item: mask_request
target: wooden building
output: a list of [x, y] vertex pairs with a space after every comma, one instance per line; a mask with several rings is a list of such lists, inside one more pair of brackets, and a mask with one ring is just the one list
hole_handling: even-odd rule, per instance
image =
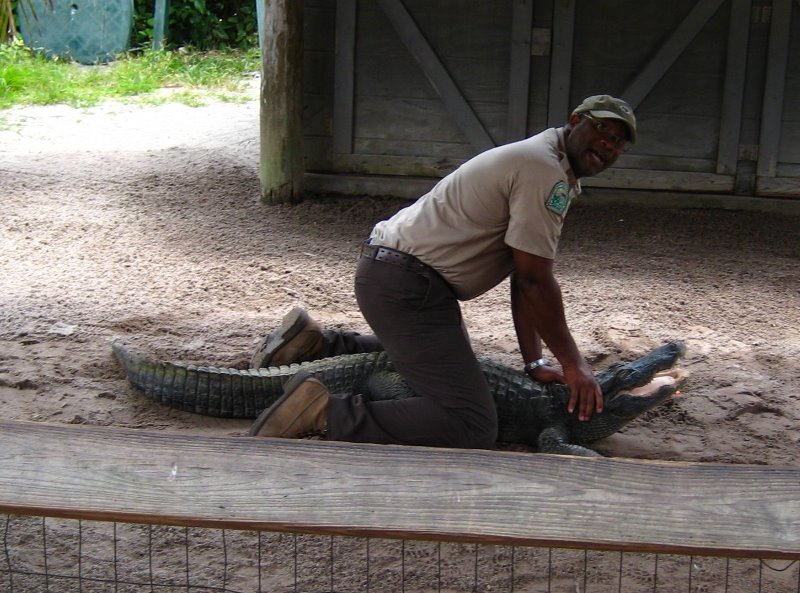
[[[606, 93], [623, 97], [633, 105], [639, 121], [639, 142], [609, 170], [584, 182], [585, 187], [656, 193], [651, 196], [739, 196], [778, 199], [790, 211], [800, 204], [800, 46], [800, 0], [438, 0], [260, 0], [263, 36], [272, 39], [292, 37], [301, 75], [302, 104], [282, 108], [281, 122], [301, 118], [301, 142], [289, 142], [262, 120], [262, 165], [285, 150], [302, 153], [301, 180], [293, 185], [310, 191], [392, 195], [415, 198], [468, 158], [485, 149], [534, 134], [545, 127], [563, 125], [572, 109], [587, 95]], [[268, 42], [264, 43], [263, 113], [281, 105], [281, 93], [292, 93], [278, 67], [291, 65], [291, 49]], [[265, 199], [278, 179], [273, 172], [261, 179]]]

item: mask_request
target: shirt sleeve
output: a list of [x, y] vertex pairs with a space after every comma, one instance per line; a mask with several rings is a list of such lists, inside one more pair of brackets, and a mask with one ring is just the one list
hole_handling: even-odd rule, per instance
[[565, 215], [569, 205], [570, 190], [564, 179], [557, 174], [541, 175], [531, 175], [523, 172], [513, 180], [509, 198], [509, 222], [505, 237], [506, 244], [515, 249], [549, 259], [555, 258]]

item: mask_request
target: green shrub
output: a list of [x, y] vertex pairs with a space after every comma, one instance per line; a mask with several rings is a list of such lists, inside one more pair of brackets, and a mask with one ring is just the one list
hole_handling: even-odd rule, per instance
[[[170, 0], [170, 9], [167, 36], [167, 47], [175, 48], [185, 46], [201, 49], [239, 48], [244, 49], [258, 45], [258, 34], [255, 2], [246, 2], [227, 0]], [[155, 0], [134, 0], [134, 28], [131, 45], [143, 47], [151, 44], [153, 33], [153, 18], [155, 7]]]
[[[201, 50], [231, 48], [247, 49], [258, 45], [258, 37], [255, 1], [245, 2], [238, 0], [170, 0], [170, 11], [168, 21], [167, 48], [175, 48], [188, 46]], [[155, 0], [134, 0], [134, 17], [131, 46], [137, 48], [149, 47], [152, 42]], [[15, 18], [18, 2], [28, 2], [32, 0], [0, 0], [0, 43], [5, 41], [16, 32]], [[50, 2], [63, 2], [68, 0], [46, 0]]]

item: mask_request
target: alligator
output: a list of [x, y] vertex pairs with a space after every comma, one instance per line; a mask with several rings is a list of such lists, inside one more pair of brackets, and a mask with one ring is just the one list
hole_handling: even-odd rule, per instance
[[[614, 364], [595, 375], [605, 397], [603, 413], [594, 413], [588, 421], [578, 421], [576, 413], [568, 413], [569, 388], [561, 383], [540, 384], [525, 374], [487, 359], [481, 359], [480, 363], [496, 403], [499, 421], [499, 443], [531, 446], [541, 452], [587, 456], [600, 455], [586, 445], [611, 435], [645, 412], [671, 399], [679, 381], [662, 371], [670, 370], [685, 353], [684, 343], [672, 340], [632, 362]], [[407, 397], [414, 395], [393, 367], [385, 352], [343, 355], [285, 366], [246, 370], [155, 361], [134, 354], [117, 342], [112, 348], [131, 386], [147, 398], [173, 408], [203, 415], [233, 418], [254, 418], [282, 394], [284, 384], [301, 368], [324, 383], [332, 393], [358, 393], [373, 400]]]

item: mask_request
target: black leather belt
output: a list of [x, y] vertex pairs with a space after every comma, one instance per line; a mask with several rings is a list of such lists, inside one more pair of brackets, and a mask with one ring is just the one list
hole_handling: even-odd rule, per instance
[[435, 270], [414, 256], [391, 248], [363, 243], [361, 251], [361, 257], [381, 262], [393, 264], [414, 272], [426, 275], [432, 272], [435, 274]]

